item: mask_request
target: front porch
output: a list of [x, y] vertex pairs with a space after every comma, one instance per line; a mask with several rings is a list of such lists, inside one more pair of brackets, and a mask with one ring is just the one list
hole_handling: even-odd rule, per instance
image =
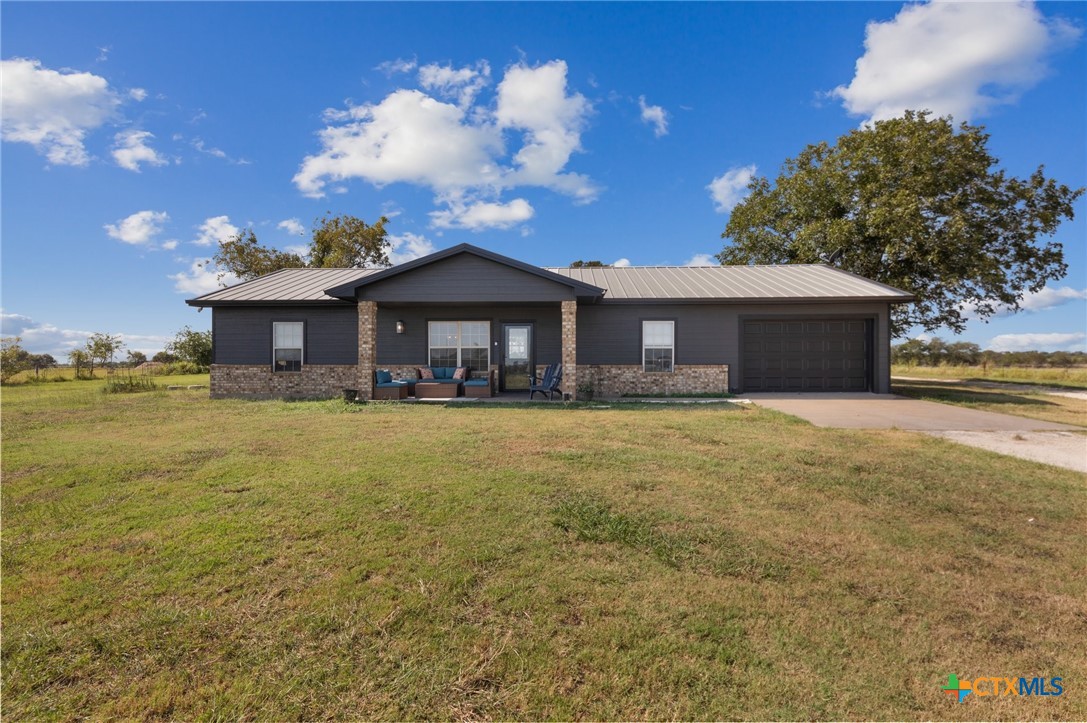
[[[528, 398], [531, 376], [541, 376], [549, 364], [563, 364], [561, 398], [576, 400], [578, 382], [576, 341], [577, 337], [577, 301], [464, 304], [389, 303], [363, 299], [358, 301], [358, 361], [356, 377], [359, 401], [402, 399], [407, 400], [476, 398]], [[442, 373], [449, 374], [454, 368], [467, 368], [468, 379], [462, 380], [455, 397], [445, 387], [417, 393], [415, 387], [422, 371], [429, 368], [438, 378], [429, 384], [442, 387]], [[397, 393], [396, 382], [407, 382], [412, 387], [405, 397]], [[379, 371], [393, 385], [383, 389], [376, 386]], [[480, 379], [490, 380], [481, 388]]]

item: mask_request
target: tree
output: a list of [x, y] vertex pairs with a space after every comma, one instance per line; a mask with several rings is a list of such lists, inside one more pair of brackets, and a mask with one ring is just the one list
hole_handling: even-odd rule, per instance
[[1040, 240], [1053, 234], [1064, 218], [1073, 218], [1073, 202], [1083, 193], [1046, 178], [1040, 166], [1028, 179], [1015, 178], [996, 168], [997, 161], [986, 148], [989, 137], [982, 127], [962, 123], [956, 131], [950, 118], [930, 118], [927, 112], [907, 112], [900, 118], [878, 122], [842, 136], [833, 147], [824, 142], [806, 147], [796, 158], [787, 159], [773, 186], [765, 177], [751, 180], [748, 197], [733, 209], [723, 237], [730, 240], [718, 257], [723, 264], [780, 263], [820, 263], [840, 248], [841, 268], [914, 293], [918, 301], [892, 308], [892, 330], [897, 336], [916, 324], [930, 331], [945, 326], [961, 333], [970, 311], [985, 319], [1002, 307], [1018, 309], [1020, 298], [1067, 273], [1060, 243]]
[[12, 379], [15, 375], [30, 368], [30, 354], [20, 346], [21, 337], [14, 336], [0, 338], [0, 382], [5, 383]]
[[260, 245], [253, 229], [246, 229], [221, 244], [211, 260], [219, 271], [217, 279], [221, 282], [228, 272], [245, 281], [286, 268], [350, 268], [372, 266], [389, 266], [388, 251], [390, 247], [385, 226], [389, 220], [383, 216], [373, 225], [351, 215], [333, 216], [327, 215], [322, 219], [315, 219], [313, 234], [305, 256]]
[[189, 326], [185, 326], [167, 346], [166, 351], [182, 361], [186, 361], [201, 367], [208, 367], [212, 362], [212, 331], [201, 332], [192, 330]]
[[93, 366], [95, 361], [99, 361], [103, 366], [108, 363], [112, 363], [114, 355], [123, 349], [124, 345], [120, 337], [103, 333], [93, 333], [86, 343], [86, 351], [91, 367], [91, 374], [93, 378]]
[[[68, 358], [70, 365], [74, 367], [75, 371], [75, 378], [78, 379], [82, 377], [82, 368], [87, 365], [89, 361], [87, 353], [84, 349], [74, 349], [68, 353]], [[91, 374], [93, 378], [93, 364], [91, 367]]]
[[904, 364], [909, 366], [916, 365], [923, 365], [926, 360], [927, 348], [925, 341], [922, 339], [915, 338], [910, 339], [903, 343], [896, 345], [891, 348], [891, 360], [892, 364]]
[[51, 355], [46, 353], [44, 354], [34, 354], [29, 356], [29, 360], [30, 367], [35, 371], [35, 378], [38, 378], [41, 370], [52, 368], [57, 366], [57, 360]]
[[159, 351], [152, 358], [152, 362], [165, 363], [172, 363], [178, 360], [176, 356], [166, 351]]
[[316, 268], [359, 268], [369, 266], [390, 266], [387, 253], [390, 246], [385, 227], [389, 220], [382, 215], [374, 225], [369, 225], [361, 219], [350, 215], [332, 216], [326, 214], [325, 218], [315, 220], [313, 235], [309, 250], [309, 266]]
[[218, 270], [217, 279], [221, 283], [227, 273], [232, 273], [242, 280], [248, 280], [286, 268], [300, 268], [307, 265], [300, 255], [266, 247], [260, 245], [252, 228], [240, 232], [226, 241], [221, 242], [216, 253], [212, 259]]
[[148, 357], [142, 352], [134, 350], [129, 350], [127, 353], [127, 359], [126, 361], [129, 366], [134, 368], [146, 362]]
[[598, 260], [591, 260], [587, 261], [583, 260], [576, 260], [570, 264], [570, 268], [609, 268], [611, 265]]

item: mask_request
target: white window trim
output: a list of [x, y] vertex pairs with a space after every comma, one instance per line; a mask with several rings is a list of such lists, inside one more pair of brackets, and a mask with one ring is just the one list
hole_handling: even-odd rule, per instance
[[[272, 362], [271, 364], [273, 373], [299, 373], [299, 372], [278, 371], [276, 368], [276, 352], [281, 349], [299, 349], [300, 353], [300, 366], [304, 366], [306, 353], [305, 350], [305, 322], [301, 321], [274, 321], [272, 325]], [[301, 333], [302, 341], [300, 347], [281, 347], [276, 345], [276, 327], [285, 324], [298, 325], [301, 327]]]
[[[462, 350], [466, 348], [471, 349], [483, 348], [487, 352], [487, 368], [490, 369], [491, 357], [491, 323], [487, 320], [470, 320], [460, 321], [435, 319], [427, 322], [427, 359], [428, 365], [432, 357], [432, 350], [436, 348], [446, 349], [455, 348], [451, 346], [440, 346], [436, 347], [431, 344], [431, 324], [456, 324], [456, 333], [457, 367], [463, 366]], [[487, 328], [486, 344], [482, 347], [463, 347], [461, 343], [462, 335], [462, 327], [463, 323], [474, 323], [485, 324]]]
[[[642, 342], [641, 359], [643, 368], [643, 372], [658, 373], [674, 373], [675, 369], [675, 321], [670, 319], [647, 319], [642, 321]], [[645, 352], [648, 349], [668, 349], [671, 354], [671, 359], [670, 368], [667, 372], [648, 369], [646, 365]], [[659, 324], [668, 323], [671, 327], [671, 345], [650, 344], [646, 344], [646, 324], [650, 323]]]

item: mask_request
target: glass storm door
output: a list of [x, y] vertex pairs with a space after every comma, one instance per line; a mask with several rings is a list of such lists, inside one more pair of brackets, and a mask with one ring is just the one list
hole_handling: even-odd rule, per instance
[[500, 378], [500, 387], [502, 391], [529, 390], [529, 376], [532, 372], [533, 359], [532, 348], [532, 324], [526, 323], [508, 323], [503, 325], [503, 350]]

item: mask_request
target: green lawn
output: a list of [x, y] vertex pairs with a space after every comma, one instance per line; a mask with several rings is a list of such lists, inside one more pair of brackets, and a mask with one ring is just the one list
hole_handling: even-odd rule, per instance
[[[104, 396], [94, 381], [3, 389], [2, 532], [3, 713], [6, 720], [95, 718], [246, 719], [564, 718], [593, 719], [1087, 719], [1087, 498], [1082, 475], [900, 431], [867, 432], [820, 429], [771, 411], [735, 406], [478, 406], [210, 401], [198, 390]], [[1058, 698], [980, 698], [954, 703], [939, 690], [949, 675], [1064, 678], [1065, 694]]]

